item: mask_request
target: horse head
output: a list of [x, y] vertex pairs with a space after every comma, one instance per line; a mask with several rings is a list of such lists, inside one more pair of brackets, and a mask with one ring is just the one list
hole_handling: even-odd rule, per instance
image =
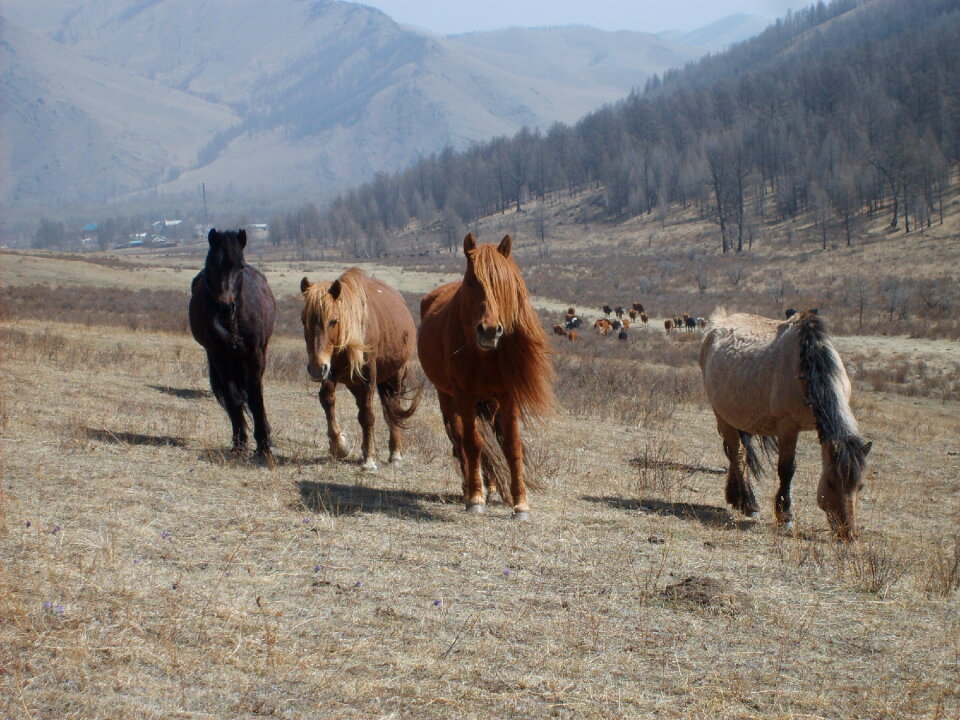
[[461, 298], [461, 319], [468, 331], [468, 335], [474, 335], [476, 346], [482, 351], [495, 350], [504, 334], [512, 331], [517, 318], [522, 281], [510, 257], [512, 238], [507, 234], [496, 247], [492, 245], [478, 246], [474, 234], [470, 233], [464, 238], [464, 253], [467, 259], [467, 266], [460, 290]]
[[245, 261], [243, 252], [247, 241], [245, 230], [220, 232], [212, 228], [208, 235], [209, 246], [205, 268], [207, 289], [221, 311], [227, 312], [231, 315], [235, 312], [242, 288]]
[[367, 300], [363, 288], [361, 271], [352, 267], [334, 281], [311, 283], [307, 277], [302, 278], [300, 287], [305, 306], [301, 315], [308, 358], [308, 373], [314, 381], [321, 382], [330, 379], [335, 356], [341, 353], [345, 354], [351, 378], [362, 378], [364, 354], [368, 349], [365, 344]]
[[860, 492], [863, 486], [863, 475], [866, 465], [866, 458], [872, 447], [872, 443], [855, 436], [839, 441], [832, 440], [821, 443], [822, 471], [817, 493], [817, 504], [827, 514], [828, 520], [835, 535], [842, 540], [853, 540], [856, 536], [857, 505]]

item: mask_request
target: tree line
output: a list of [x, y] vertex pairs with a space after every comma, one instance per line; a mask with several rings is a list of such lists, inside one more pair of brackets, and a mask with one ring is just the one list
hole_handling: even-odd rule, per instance
[[270, 221], [273, 242], [316, 242], [343, 247], [360, 256], [381, 254], [388, 248], [390, 235], [416, 222], [455, 245], [464, 225], [484, 216], [563, 194], [576, 196], [589, 189], [603, 189], [604, 211], [610, 219], [665, 212], [672, 205], [692, 206], [718, 227], [718, 246], [723, 252], [749, 249], [756, 223], [811, 213], [827, 247], [828, 235], [839, 232], [849, 245], [853, 219], [861, 213], [888, 212], [891, 227], [906, 230], [941, 221], [951, 171], [960, 161], [960, 4], [957, 0], [896, 0], [884, 3], [836, 0], [789, 13], [755, 38], [652, 79], [621, 102], [603, 107], [572, 126], [557, 123], [545, 131], [524, 128], [512, 137], [500, 137], [459, 152], [449, 149], [427, 156], [402, 172], [378, 174], [372, 181], [340, 194], [322, 214], [310, 205]]

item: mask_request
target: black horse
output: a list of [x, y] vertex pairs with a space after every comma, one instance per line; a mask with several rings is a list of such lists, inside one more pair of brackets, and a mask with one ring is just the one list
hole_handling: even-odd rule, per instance
[[270, 428], [263, 403], [262, 380], [266, 362], [267, 346], [273, 330], [276, 313], [276, 302], [263, 274], [245, 262], [243, 252], [246, 242], [245, 230], [221, 232], [211, 229], [208, 236], [209, 248], [204, 268], [193, 280], [189, 312], [192, 335], [207, 351], [211, 388], [218, 401], [228, 414], [233, 428], [233, 453], [240, 456], [247, 447], [247, 424], [244, 415], [244, 405], [248, 407], [253, 419], [257, 453], [270, 468], [275, 464], [270, 446]]

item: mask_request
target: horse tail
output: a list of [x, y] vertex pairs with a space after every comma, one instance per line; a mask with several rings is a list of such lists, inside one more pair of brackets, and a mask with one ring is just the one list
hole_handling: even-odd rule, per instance
[[[503, 432], [496, 420], [496, 407], [488, 402], [481, 402], [476, 405], [477, 417], [477, 426], [482, 442], [480, 460], [485, 482], [489, 486], [492, 479], [504, 503], [512, 504], [510, 468], [502, 449], [504, 438]], [[524, 475], [526, 487], [534, 491], [542, 490], [543, 486], [536, 475], [529, 459], [526, 443], [522, 443], [523, 449]]]
[[758, 436], [760, 440], [760, 453], [753, 442], [753, 435], [739, 430], [740, 440], [744, 447], [748, 467], [752, 475], [758, 478], [765, 475], [765, 463], [772, 464], [774, 456], [778, 453], [778, 443], [776, 438], [771, 436]]
[[210, 353], [208, 352], [209, 377], [212, 391], [216, 399], [222, 408], [229, 411], [229, 407], [247, 406], [246, 373], [242, 362], [232, 363], [226, 368], [216, 366]]
[[[407, 386], [407, 369], [405, 368], [399, 372], [395, 383], [391, 384], [386, 383], [378, 384], [377, 388], [385, 414], [390, 424], [394, 425], [403, 429], [408, 429], [410, 425], [409, 421], [418, 409], [422, 398], [423, 382], [418, 383], [413, 387]], [[408, 402], [407, 407], [403, 408], [403, 402]]]

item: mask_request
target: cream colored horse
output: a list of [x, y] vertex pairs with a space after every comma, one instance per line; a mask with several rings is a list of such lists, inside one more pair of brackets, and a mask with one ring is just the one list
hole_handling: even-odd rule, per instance
[[795, 468], [796, 442], [801, 431], [817, 430], [821, 448], [822, 471], [817, 494], [818, 505], [824, 510], [837, 537], [850, 540], [856, 535], [856, 510], [866, 459], [872, 444], [864, 441], [849, 405], [851, 386], [840, 358], [828, 336], [824, 322], [815, 313], [798, 313], [785, 322], [747, 314], [726, 315], [722, 310], [714, 314], [698, 355], [706, 392], [715, 413], [726, 456], [730, 462], [726, 491], [727, 502], [748, 516], [757, 517], [758, 507], [745, 466], [756, 476], [762, 467], [751, 440], [753, 435], [761, 436], [765, 452], [778, 451], [777, 469], [780, 483], [775, 502], [775, 512], [778, 523], [791, 526], [791, 483]]

